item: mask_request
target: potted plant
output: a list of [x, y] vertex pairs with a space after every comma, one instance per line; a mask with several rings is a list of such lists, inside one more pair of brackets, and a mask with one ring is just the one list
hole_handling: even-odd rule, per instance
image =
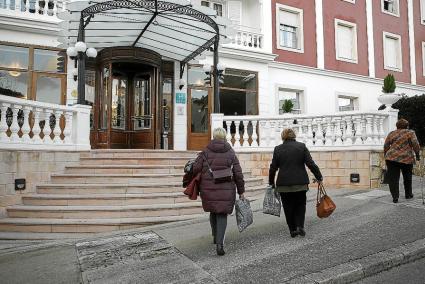
[[294, 105], [292, 101], [287, 99], [285, 99], [283, 103], [282, 108], [283, 114], [288, 114], [292, 112]]
[[[382, 88], [382, 93], [378, 98], [378, 100], [381, 104], [386, 106], [388, 105], [392, 106], [391, 105], [398, 101], [401, 97], [399, 94], [395, 94], [396, 85], [394, 76], [392, 74], [388, 74], [384, 79], [384, 84]], [[380, 109], [384, 109], [385, 108], [381, 105]]]

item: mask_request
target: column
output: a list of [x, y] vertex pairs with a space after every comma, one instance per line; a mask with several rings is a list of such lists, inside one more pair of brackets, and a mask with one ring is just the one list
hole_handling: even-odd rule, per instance
[[10, 104], [2, 103], [0, 103], [1, 114], [0, 127], [0, 142], [5, 142], [10, 140], [10, 139], [7, 134], [8, 126], [6, 120], [7, 109], [10, 107]]
[[410, 66], [411, 84], [416, 85], [416, 67], [415, 50], [414, 19], [414, 13], [413, 0], [408, 0], [408, 28], [409, 26], [408, 32], [409, 36], [410, 62]]
[[375, 0], [366, 0], [366, 4], [367, 26], [367, 30], [368, 48], [368, 52], [369, 72], [369, 76], [373, 78], [375, 78], [375, 57], [374, 40], [373, 19], [373, 6], [372, 1], [377, 1]]
[[320, 69], [324, 69], [324, 37], [323, 24], [324, 26], [323, 19], [323, 0], [316, 0], [315, 3], [316, 25], [316, 30], [317, 52], [317, 67]]

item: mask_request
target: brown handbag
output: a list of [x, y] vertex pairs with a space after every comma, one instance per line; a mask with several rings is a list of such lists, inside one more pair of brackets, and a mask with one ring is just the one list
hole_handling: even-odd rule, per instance
[[184, 189], [184, 194], [187, 195], [190, 200], [196, 200], [199, 193], [200, 192], [199, 185], [201, 177], [201, 173], [198, 173], [190, 182], [185, 190]]
[[320, 218], [325, 218], [331, 215], [336, 208], [335, 204], [332, 200], [327, 194], [322, 183], [318, 183], [317, 198], [317, 202], [316, 206], [317, 212], [317, 216]]
[[227, 168], [219, 170], [212, 170], [211, 167], [208, 162], [207, 158], [203, 155], [202, 156], [206, 163], [207, 163], [208, 169], [211, 174], [215, 184], [221, 183], [228, 182], [232, 181], [233, 173], [232, 168], [233, 170], [233, 165], [229, 168]]

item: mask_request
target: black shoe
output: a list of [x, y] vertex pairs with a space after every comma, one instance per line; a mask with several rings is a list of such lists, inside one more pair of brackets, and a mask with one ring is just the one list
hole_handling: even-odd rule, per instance
[[398, 198], [393, 198], [393, 203], [398, 203]]
[[305, 230], [303, 229], [305, 228], [299, 227], [298, 227], [296, 232], [301, 236], [304, 237], [306, 234]]
[[411, 195], [407, 195], [406, 198], [407, 199], [411, 199], [415, 196], [412, 194]]
[[213, 237], [213, 244], [217, 244], [216, 239], [217, 238]]
[[296, 231], [290, 231], [290, 235], [293, 239], [294, 238], [298, 235], [298, 232]]
[[219, 245], [221, 244], [217, 244], [216, 248], [217, 254], [218, 255], [220, 256], [225, 255], [224, 246], [223, 244]]

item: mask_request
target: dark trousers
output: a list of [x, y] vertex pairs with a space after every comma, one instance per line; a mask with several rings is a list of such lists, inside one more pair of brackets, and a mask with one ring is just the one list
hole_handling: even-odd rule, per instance
[[299, 227], [304, 228], [305, 215], [306, 209], [306, 191], [301, 191], [299, 192], [286, 192], [280, 193], [283, 207], [286, 219], [286, 221], [290, 231], [295, 231]]
[[215, 239], [217, 244], [224, 244], [225, 233], [227, 226], [227, 214], [222, 214], [210, 213], [210, 225], [211, 223], [212, 234]]
[[394, 199], [399, 199], [399, 187], [400, 171], [402, 172], [405, 192], [405, 196], [408, 197], [412, 195], [412, 178], [413, 164], [407, 164], [386, 160], [387, 170], [387, 174], [390, 191]]

